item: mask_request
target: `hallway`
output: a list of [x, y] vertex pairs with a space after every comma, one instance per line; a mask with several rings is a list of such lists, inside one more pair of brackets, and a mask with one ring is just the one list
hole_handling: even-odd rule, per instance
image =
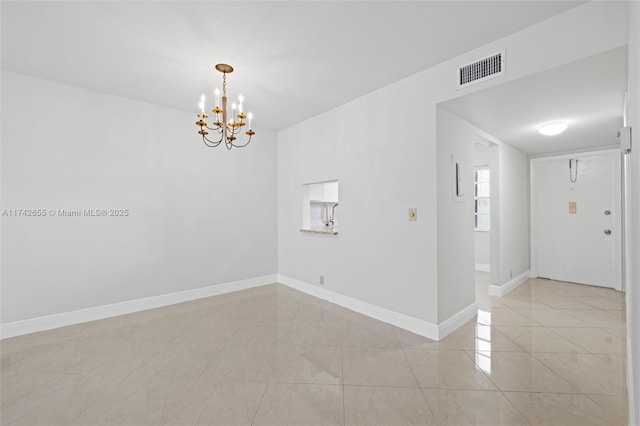
[[[477, 324], [492, 325], [492, 339], [490, 361], [485, 359], [484, 363], [494, 368], [488, 374], [499, 389], [536, 392], [528, 394], [506, 393], [510, 401], [534, 424], [627, 424], [626, 363], [626, 311], [624, 293], [610, 289], [543, 279], [530, 279], [503, 298], [488, 296], [489, 272], [476, 272], [476, 292], [479, 311]], [[525, 351], [528, 355], [497, 353], [503, 350], [493, 344], [506, 337]], [[477, 337], [476, 363], [482, 368], [484, 353], [481, 345], [491, 345]], [[559, 377], [569, 385], [554, 386], [552, 379], [545, 379], [550, 369], [554, 378]], [[501, 371], [508, 371], [510, 378], [505, 375], [503, 383], [500, 377]], [[554, 395], [565, 392], [563, 388], [573, 395]]]

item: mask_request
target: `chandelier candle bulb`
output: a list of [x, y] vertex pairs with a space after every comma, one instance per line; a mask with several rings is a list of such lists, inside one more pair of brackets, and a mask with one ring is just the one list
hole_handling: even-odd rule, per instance
[[249, 111], [248, 118], [248, 126], [250, 130], [252, 129], [251, 122], [252, 122], [253, 114], [250, 112]]
[[219, 97], [220, 93], [220, 91], [217, 87], [214, 91], [215, 99], [215, 107], [219, 107], [220, 103]]

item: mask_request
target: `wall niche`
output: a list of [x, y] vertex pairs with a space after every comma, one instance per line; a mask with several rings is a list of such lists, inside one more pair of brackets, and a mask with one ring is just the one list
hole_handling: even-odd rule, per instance
[[303, 213], [302, 222], [302, 231], [321, 233], [338, 234], [339, 196], [339, 185], [338, 180], [332, 180], [329, 181], [309, 183], [303, 185], [302, 208]]

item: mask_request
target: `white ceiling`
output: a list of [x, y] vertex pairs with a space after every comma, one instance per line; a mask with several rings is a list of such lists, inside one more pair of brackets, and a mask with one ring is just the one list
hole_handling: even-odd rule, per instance
[[475, 1], [307, 1], [289, 2], [145, 1], [103, 2], [83, 1], [61, 2], [1, 1], [1, 52], [3, 69], [152, 103], [196, 112], [199, 96], [203, 92], [210, 96], [214, 87], [220, 85], [221, 75], [213, 70], [214, 63], [227, 62], [237, 69], [228, 79], [228, 95], [235, 97], [241, 89], [247, 100], [246, 107], [256, 115], [255, 126], [279, 130], [477, 47], [553, 16], [581, 3], [573, 1], [519, 1]]
[[[441, 105], [447, 109], [475, 125], [479, 128], [530, 155], [538, 155], [558, 152], [582, 150], [617, 144], [616, 132], [623, 124], [624, 93], [627, 86], [627, 48], [625, 46], [543, 72], [448, 101]], [[557, 120], [567, 121], [570, 127], [563, 133], [552, 137], [540, 135], [537, 129], [541, 123]]]

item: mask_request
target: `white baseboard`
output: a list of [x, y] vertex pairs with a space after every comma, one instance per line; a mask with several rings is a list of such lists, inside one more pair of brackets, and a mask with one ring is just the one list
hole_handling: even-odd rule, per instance
[[477, 315], [477, 303], [474, 302], [438, 325], [438, 335], [440, 341], [445, 337], [453, 332]]
[[433, 324], [423, 320], [403, 314], [347, 296], [326, 289], [303, 281], [279, 274], [277, 282], [302, 292], [327, 301], [386, 323], [390, 324], [436, 341], [440, 340], [473, 317], [477, 312], [475, 303], [464, 309], [439, 325]]
[[0, 337], [3, 339], [121, 315], [180, 303], [261, 286], [278, 282], [315, 297], [328, 301], [373, 318], [396, 326], [433, 340], [440, 340], [471, 319], [477, 311], [475, 302], [438, 325], [393, 311], [298, 280], [282, 275], [267, 275], [260, 277], [156, 296], [78, 310], [7, 323], [0, 325]]
[[490, 265], [488, 264], [475, 263], [475, 271], [480, 272], [490, 272]]
[[529, 279], [531, 274], [529, 270], [527, 270], [502, 286], [490, 285], [488, 291], [489, 295], [497, 297], [502, 297], [510, 292]]
[[67, 312], [2, 324], [0, 324], [0, 335], [2, 339], [61, 327], [151, 309], [213, 296], [274, 283], [278, 280], [275, 274], [238, 281], [204, 287], [128, 301]]

